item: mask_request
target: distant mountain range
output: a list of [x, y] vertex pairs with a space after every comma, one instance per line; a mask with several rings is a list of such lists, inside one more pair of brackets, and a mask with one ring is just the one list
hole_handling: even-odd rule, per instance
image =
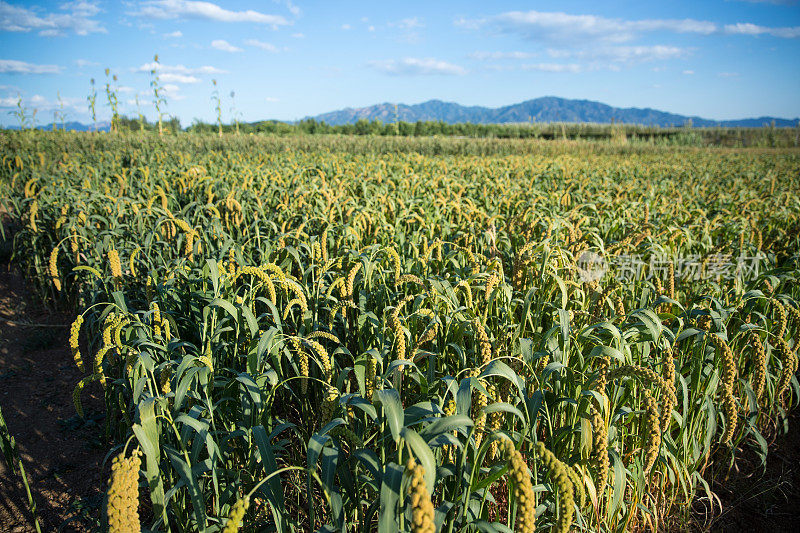
[[[82, 132], [98, 130], [99, 131], [110, 131], [110, 121], [97, 122], [96, 126], [93, 124], [85, 124], [75, 121], [71, 121], [63, 123], [56, 123], [55, 126], [58, 130], [64, 129], [68, 131], [77, 131]], [[38, 125], [36, 129], [49, 131], [53, 129], [53, 123], [49, 123], [51, 124]], [[5, 128], [13, 130], [18, 130], [20, 126], [12, 125]]]
[[[791, 119], [772, 117], [763, 117], [718, 121], [695, 116], [688, 116], [665, 112], [649, 108], [617, 108], [596, 101], [567, 99], [548, 96], [498, 108], [478, 106], [464, 106], [456, 103], [432, 100], [413, 105], [386, 103], [360, 108], [348, 108], [305, 118], [333, 125], [353, 124], [361, 119], [391, 123], [397, 120], [408, 122], [427, 121], [441, 121], [452, 124], [460, 123], [499, 124], [564, 122], [569, 123], [621, 123], [651, 126], [674, 127], [684, 126], [690, 121], [694, 127], [757, 127], [768, 126], [774, 122], [777, 127], [796, 127], [800, 119], [796, 118]], [[94, 125], [72, 121], [65, 124], [66, 129], [72, 131], [91, 131], [95, 129]], [[97, 131], [109, 131], [109, 121], [97, 122]], [[52, 130], [52, 124], [37, 127], [46, 130]], [[7, 129], [19, 129], [15, 125]], [[61, 123], [56, 126], [61, 129]]]
[[448, 123], [504, 124], [537, 122], [600, 123], [621, 122], [628, 124], [648, 125], [665, 127], [686, 125], [690, 119], [694, 127], [759, 127], [771, 124], [774, 119], [776, 127], [792, 127], [798, 125], [798, 119], [788, 119], [773, 117], [746, 118], [735, 120], [716, 121], [695, 116], [687, 116], [665, 112], [649, 108], [617, 108], [596, 101], [567, 99], [549, 96], [497, 108], [491, 108], [479, 106], [463, 106], [456, 103], [433, 100], [414, 105], [398, 104], [384, 103], [362, 108], [348, 108], [318, 115], [310, 118], [332, 125], [352, 124], [361, 119], [380, 120], [385, 123], [397, 120], [408, 122], [425, 121], [442, 121]]

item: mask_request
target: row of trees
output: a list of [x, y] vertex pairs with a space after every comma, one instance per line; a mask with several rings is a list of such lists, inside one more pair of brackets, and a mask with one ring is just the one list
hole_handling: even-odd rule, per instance
[[[360, 120], [353, 124], [332, 125], [312, 119], [291, 123], [275, 121], [223, 124], [219, 115], [215, 123], [208, 123], [195, 119], [191, 126], [183, 130], [179, 118], [162, 114], [160, 122], [151, 122], [142, 114], [134, 118], [116, 113], [110, 126], [100, 128], [122, 133], [155, 132], [174, 134], [184, 131], [190, 134], [265, 134], [282, 136], [301, 135], [344, 135], [398, 137], [416, 137], [439, 136], [475, 138], [566, 140], [605, 140], [614, 143], [643, 142], [664, 145], [699, 146], [726, 146], [793, 147], [800, 146], [800, 128], [670, 128], [617, 124], [568, 124], [564, 123], [502, 124], [474, 124], [470, 123], [450, 124], [440, 121], [428, 121], [384, 123], [378, 120]], [[27, 126], [32, 128], [65, 129], [64, 123], [47, 126]]]
[[704, 146], [708, 145], [731, 146], [800, 146], [800, 128], [722, 128], [663, 127], [622, 124], [571, 123], [485, 124], [464, 123], [450, 124], [440, 121], [428, 121], [384, 123], [379, 120], [368, 121], [362, 118], [353, 124], [331, 125], [311, 118], [293, 123], [274, 121], [264, 121], [226, 125], [206, 123], [196, 119], [186, 130], [193, 133], [237, 132], [242, 133], [283, 135], [302, 134], [327, 134], [420, 137], [437, 135], [456, 137], [513, 139], [609, 140], [615, 142], [641, 141], [662, 144]]

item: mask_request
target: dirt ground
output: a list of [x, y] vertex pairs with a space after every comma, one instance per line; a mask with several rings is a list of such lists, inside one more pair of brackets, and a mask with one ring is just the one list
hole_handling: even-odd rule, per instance
[[712, 507], [707, 498], [696, 498], [692, 511], [693, 521], [686, 525], [693, 531], [726, 532], [744, 532], [753, 533], [762, 531], [794, 533], [800, 530], [800, 413], [796, 410], [789, 418], [787, 427], [769, 429], [765, 433], [771, 436], [765, 471], [761, 468], [758, 457], [749, 449], [738, 450], [732, 468], [720, 469], [712, 475], [707, 474], [711, 482], [711, 488], [718, 499]]
[[[16, 439], [18, 450], [26, 471], [36, 505], [42, 532], [67, 531], [89, 531], [98, 529], [105, 477], [103, 466], [107, 446], [102, 443], [103, 425], [102, 402], [96, 389], [89, 386], [82, 394], [87, 421], [76, 416], [71, 394], [81, 375], [73, 363], [67, 346], [69, 327], [72, 317], [46, 310], [36, 303], [37, 299], [27, 292], [21, 276], [9, 271], [8, 264], [0, 264], [0, 405], [12, 436]], [[12, 476], [4, 461], [0, 459], [0, 532], [34, 532], [24, 487], [18, 474]]]

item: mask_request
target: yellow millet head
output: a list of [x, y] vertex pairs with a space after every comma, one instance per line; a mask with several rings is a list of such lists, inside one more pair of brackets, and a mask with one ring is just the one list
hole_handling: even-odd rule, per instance
[[443, 410], [445, 418], [446, 417], [452, 416], [456, 414], [456, 404], [453, 398], [450, 398], [445, 404]]
[[417, 346], [420, 346], [435, 339], [438, 332], [438, 322], [434, 321], [427, 326], [420, 337], [417, 342]]
[[497, 274], [493, 272], [489, 277], [486, 282], [484, 298], [488, 301], [492, 293], [497, 286], [499, 282], [499, 278]]
[[624, 304], [622, 299], [619, 295], [615, 295], [614, 297], [615, 311], [617, 318], [621, 319], [625, 317], [625, 313]]
[[734, 394], [734, 384], [738, 373], [732, 351], [726, 341], [719, 336], [711, 334], [709, 336], [710, 340], [715, 346], [721, 356], [722, 364], [722, 385], [723, 407], [726, 419], [726, 424], [724, 433], [722, 438], [722, 442], [727, 444], [731, 441], [735, 432], [738, 421], [738, 408]]
[[754, 392], [757, 402], [761, 401], [765, 385], [768, 360], [766, 354], [765, 350], [758, 333], [754, 331], [750, 333], [750, 342], [753, 348], [754, 370], [751, 382], [752, 389]]
[[492, 359], [492, 348], [491, 343], [484, 327], [479, 319], [475, 319], [474, 324], [476, 338], [479, 348], [479, 360], [481, 365], [487, 365]]
[[126, 458], [123, 451], [112, 462], [112, 471], [108, 496], [107, 515], [110, 533], [124, 533], [137, 532], [141, 530], [138, 512], [138, 478], [141, 465], [140, 453], [137, 449], [130, 457]]
[[119, 254], [116, 249], [112, 249], [107, 252], [107, 256], [112, 274], [115, 279], [120, 279], [122, 276], [122, 272]]
[[321, 257], [322, 261], [327, 263], [328, 259], [328, 228], [326, 227], [322, 234], [320, 238], [321, 253]]
[[49, 259], [49, 273], [54, 286], [59, 293], [61, 290], [61, 279], [60, 281], [57, 265], [59, 247], [55, 246], [51, 252]]
[[238, 499], [232, 507], [229, 513], [228, 519], [223, 530], [223, 533], [234, 533], [238, 532], [250, 503], [248, 495], [243, 498]]
[[[503, 420], [502, 411], [496, 411], [488, 415], [488, 433], [493, 433], [501, 429]], [[493, 440], [490, 444], [488, 455], [490, 460], [494, 460], [498, 453], [498, 440]]]
[[593, 446], [591, 459], [591, 463], [594, 467], [597, 473], [596, 488], [601, 501], [605, 491], [609, 470], [608, 437], [608, 431], [603, 418], [597, 410], [593, 406], [590, 412], [593, 435]]
[[69, 346], [76, 365], [81, 372], [85, 370], [80, 351], [79, 340], [80, 329], [83, 323], [84, 319], [82, 315], [78, 315], [70, 327]]
[[70, 232], [70, 249], [73, 254], [77, 254], [79, 249], [77, 231], [73, 225]]
[[404, 274], [397, 278], [396, 283], [398, 285], [406, 283], [414, 283], [420, 285], [424, 285], [424, 281], [416, 275], [412, 274]]
[[301, 310], [304, 315], [308, 312], [308, 306], [306, 297], [300, 284], [295, 281], [288, 279], [278, 280], [278, 282], [286, 286], [287, 292], [294, 296], [296, 303], [300, 306]]
[[568, 473], [568, 466], [558, 460], [554, 454], [546, 448], [541, 441], [536, 444], [536, 451], [537, 455], [547, 469], [555, 485], [558, 489], [559, 509], [559, 513], [553, 531], [559, 533], [567, 533], [571, 527], [574, 511], [574, 489]]
[[791, 305], [785, 305], [784, 307], [787, 312], [791, 315], [796, 328], [800, 328], [800, 311], [798, 308]]
[[500, 445], [503, 456], [507, 459], [509, 469], [509, 477], [513, 484], [514, 496], [517, 503], [517, 516], [515, 532], [533, 533], [535, 529], [535, 516], [536, 503], [529, 470], [521, 453], [515, 447], [511, 440], [503, 437]]
[[320, 245], [319, 241], [314, 241], [311, 245], [311, 257], [312, 263], [319, 263], [322, 258], [322, 254]]
[[346, 293], [345, 297], [349, 299], [353, 299], [354, 293], [354, 284], [356, 276], [362, 267], [362, 263], [359, 261], [352, 267], [348, 274], [346, 281], [345, 291]]
[[764, 285], [767, 292], [767, 293], [771, 294], [774, 293], [774, 289], [771, 283], [768, 279], [764, 279]]
[[645, 411], [641, 432], [644, 442], [643, 446], [644, 454], [644, 471], [648, 473], [655, 463], [658, 457], [661, 440], [661, 433], [658, 406], [657, 402], [648, 389], [644, 389], [645, 405]]
[[365, 398], [370, 401], [371, 401], [375, 389], [376, 383], [377, 361], [372, 355], [368, 355], [365, 374]]
[[30, 207], [30, 213], [29, 217], [30, 223], [30, 228], [32, 232], [36, 233], [38, 230], [36, 220], [39, 208], [38, 205], [38, 200], [34, 199]]
[[171, 376], [172, 372], [170, 366], [166, 366], [159, 372], [159, 384], [162, 394], [166, 395], [171, 392]]
[[129, 258], [129, 268], [130, 274], [133, 278], [137, 278], [136, 263], [136, 257], [141, 250], [138, 246], [131, 254]]
[[666, 383], [670, 388], [672, 393], [671, 395], [664, 395], [661, 416], [660, 426], [662, 432], [666, 432], [669, 428], [672, 411], [676, 404], [672, 398], [677, 399], [677, 389], [675, 385], [675, 378], [676, 372], [673, 352], [669, 351], [666, 356], [662, 371], [663, 376]]
[[315, 353], [319, 359], [320, 364], [323, 372], [323, 380], [330, 383], [333, 376], [333, 370], [330, 356], [325, 348], [318, 342], [312, 339], [307, 338], [306, 341], [310, 347]]
[[791, 379], [797, 370], [798, 360], [797, 354], [792, 350], [787, 342], [782, 338], [776, 338], [776, 347], [782, 363], [782, 368], [775, 392], [775, 398], [779, 403], [783, 401], [783, 395], [788, 390]]
[[787, 327], [788, 322], [787, 313], [786, 309], [782, 303], [776, 300], [773, 303], [776, 313], [776, 322], [775, 334], [777, 338], [783, 338], [785, 334]]
[[487, 396], [480, 392], [473, 392], [472, 415], [475, 425], [475, 445], [476, 449], [480, 447], [483, 437], [483, 433], [486, 426], [487, 416], [483, 409], [488, 406], [488, 400]]
[[102, 341], [104, 347], [109, 348], [113, 345], [113, 330], [116, 324], [117, 317], [116, 313], [112, 311], [108, 314], [104, 320], [103, 324]]
[[401, 262], [400, 257], [397, 251], [392, 247], [388, 247], [386, 250], [393, 264], [393, 276], [396, 284], [400, 278], [401, 272]]
[[331, 385], [325, 385], [325, 391], [321, 408], [321, 426], [323, 426], [332, 420], [336, 408], [338, 404], [340, 394], [337, 388]]
[[406, 472], [410, 479], [407, 490], [407, 494], [412, 508], [412, 520], [411, 529], [413, 533], [434, 533], [436, 530], [434, 519], [434, 508], [424, 480], [425, 471], [423, 467], [415, 462], [413, 458], [408, 461], [406, 468]]
[[586, 493], [581, 475], [576, 465], [575, 467], [567, 467], [568, 473], [573, 486], [574, 492], [577, 492], [579, 500], [578, 503], [578, 507], [579, 509], [584, 507], [586, 503]]
[[151, 312], [152, 310], [151, 325], [154, 336], [159, 337], [161, 334], [161, 323], [162, 323], [160, 310], [158, 304], [155, 302], [151, 302], [150, 307]]
[[308, 381], [306, 378], [309, 374], [309, 364], [308, 355], [305, 351], [299, 338], [295, 337], [291, 337], [289, 340], [298, 358], [298, 367], [300, 374], [303, 378], [301, 380], [301, 390], [302, 394], [306, 394], [308, 389]]

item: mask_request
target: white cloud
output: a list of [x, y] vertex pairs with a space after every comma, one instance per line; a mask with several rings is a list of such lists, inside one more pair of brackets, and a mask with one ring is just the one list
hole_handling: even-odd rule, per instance
[[298, 17], [301, 13], [301, 9], [297, 6], [290, 0], [274, 0], [272, 1], [278, 4], [284, 4], [288, 10], [293, 16]]
[[721, 72], [717, 74], [719, 75], [717, 76], [724, 78], [734, 78], [739, 76], [739, 72]]
[[237, 52], [242, 52], [242, 49], [231, 44], [225, 40], [218, 39], [211, 42], [212, 48], [223, 51], [232, 53]]
[[467, 70], [460, 66], [443, 61], [431, 58], [406, 58], [398, 60], [370, 61], [368, 64], [372, 67], [385, 73], [393, 75], [463, 75], [467, 73]]
[[554, 73], [577, 73], [582, 71], [581, 65], [573, 63], [569, 64], [547, 63], [539, 63], [535, 64], [526, 64], [521, 66], [521, 70], [530, 70]]
[[276, 53], [280, 50], [276, 46], [270, 43], [257, 40], [258, 39], [249, 39], [244, 43], [248, 46], [259, 48], [272, 53]]
[[183, 100], [187, 97], [180, 92], [180, 87], [176, 85], [172, 84], [165, 84], [162, 88], [164, 94], [166, 98], [177, 101]]
[[768, 35], [785, 38], [800, 38], [800, 26], [788, 27], [769, 27], [746, 23], [730, 24], [721, 26], [713, 22], [691, 19], [651, 19], [629, 20], [591, 15], [574, 15], [561, 12], [519, 11], [512, 11], [481, 19], [456, 19], [455, 25], [468, 29], [487, 29], [494, 32], [517, 34], [534, 41], [553, 42], [572, 45], [589, 42], [604, 43], [620, 43], [630, 41], [645, 33], [662, 31], [676, 33], [690, 33], [708, 35], [717, 33], [747, 35]]
[[387, 24], [388, 27], [397, 29], [400, 33], [399, 40], [405, 42], [413, 44], [418, 43], [421, 39], [419, 30], [424, 28], [424, 24], [420, 18], [416, 17], [410, 17], [395, 22], [391, 22]]
[[470, 57], [480, 60], [490, 60], [513, 59], [528, 59], [537, 55], [534, 53], [517, 51], [507, 52], [479, 52], [470, 53]]
[[375, 27], [374, 25], [370, 25], [369, 27], [368, 25], [368, 31], [370, 32], [374, 32], [376, 28]]
[[279, 99], [275, 97], [265, 97], [265, 101], [269, 103], [272, 103], [279, 102]]
[[291, 35], [294, 39], [295, 38], [301, 39], [305, 37], [306, 36], [302, 33], [294, 33]]
[[477, 29], [486, 28], [503, 33], [517, 33], [530, 40], [572, 43], [579, 41], [618, 42], [630, 41], [641, 33], [655, 31], [670, 31], [680, 33], [691, 33], [710, 34], [718, 30], [715, 23], [690, 19], [649, 19], [632, 21], [620, 19], [614, 19], [592, 15], [573, 15], [561, 12], [513, 11], [482, 19], [457, 19], [456, 25], [469, 29]]
[[347, 24], [342, 24], [341, 27], [341, 29], [347, 31], [345, 30], [350, 30], [352, 29], [351, 25]]
[[79, 1], [67, 2], [60, 5], [61, 12], [40, 13], [29, 8], [11, 4], [3, 0], [0, 0], [0, 31], [19, 32], [38, 31], [41, 36], [63, 36], [67, 32], [73, 32], [79, 35], [87, 35], [91, 33], [106, 33], [107, 31], [94, 17], [101, 11], [95, 2]]
[[0, 59], [0, 73], [19, 74], [57, 74], [61, 72], [63, 68], [57, 65], [38, 64], [34, 64], [16, 60]]
[[738, 23], [724, 26], [724, 32], [728, 34], [739, 35], [747, 35], [751, 36], [768, 35], [775, 37], [794, 39], [792, 38], [800, 38], [800, 26], [788, 27], [768, 27], [757, 25], [750, 23]]
[[96, 62], [83, 59], [78, 59], [73, 62], [80, 68], [91, 67], [95, 67], [100, 65]]
[[[40, 112], [45, 113], [54, 110], [61, 110], [63, 105], [63, 111], [73, 113], [86, 113], [86, 101], [84, 97], [62, 97], [60, 100], [56, 99], [52, 101], [39, 94], [35, 94], [31, 96], [23, 96], [22, 99], [23, 106], [27, 108], [34, 107]], [[21, 95], [9, 95], [4, 97], [0, 97], [0, 108], [4, 108], [17, 107], [18, 101]], [[39, 115], [44, 117], [44, 120], [48, 120], [47, 115]], [[37, 121], [41, 120], [37, 116]], [[28, 109], [29, 114], [32, 110]]]
[[150, 0], [142, 3], [139, 11], [132, 13], [133, 15], [148, 18], [164, 19], [187, 18], [196, 18], [229, 23], [242, 22], [268, 25], [275, 27], [290, 24], [285, 17], [277, 15], [265, 14], [254, 10], [236, 11], [227, 10], [214, 3], [202, 1], [180, 0]]
[[684, 57], [691, 52], [687, 49], [673, 46], [659, 45], [651, 46], [603, 46], [581, 50], [559, 49], [548, 49], [548, 54], [555, 58], [576, 58], [617, 63], [631, 64], [661, 60], [666, 60]]
[[202, 75], [219, 74], [227, 73], [227, 71], [211, 66], [192, 67], [194, 68], [187, 67], [181, 64], [175, 65], [171, 65], [160, 63], [150, 62], [133, 69], [133, 71], [144, 72], [148, 73], [154, 69], [158, 70], [161, 75], [165, 73], [194, 74]]
[[177, 73], [163, 73], [158, 76], [162, 82], [169, 83], [182, 83], [189, 84], [198, 83], [200, 79], [192, 75], [183, 74]]
[[[518, 68], [525, 70], [535, 70], [547, 72], [571, 72], [605, 70], [619, 71], [624, 66], [631, 66], [640, 63], [673, 59], [684, 57], [690, 53], [689, 49], [663, 45], [645, 46], [615, 46], [601, 45], [596, 47], [589, 47], [580, 49], [560, 48], [551, 48], [546, 51], [547, 55], [555, 59], [565, 59], [579, 60], [581, 63], [540, 63], [523, 65], [516, 67], [507, 63], [488, 65], [492, 70], [511, 70]], [[476, 59], [491, 62], [528, 59], [539, 55], [527, 52], [476, 52], [470, 55]], [[654, 67], [656, 72], [664, 67]]]
[[695, 71], [693, 70], [684, 70], [683, 69], [682, 74], [687, 75], [691, 75], [695, 74]]
[[180, 30], [176, 30], [176, 31], [168, 33], [162, 35], [166, 38], [181, 38], [183, 35], [181, 31]]
[[421, 20], [417, 17], [412, 17], [403, 19], [397, 22], [387, 24], [391, 27], [396, 27], [403, 30], [411, 30], [420, 28], [425, 27]]

